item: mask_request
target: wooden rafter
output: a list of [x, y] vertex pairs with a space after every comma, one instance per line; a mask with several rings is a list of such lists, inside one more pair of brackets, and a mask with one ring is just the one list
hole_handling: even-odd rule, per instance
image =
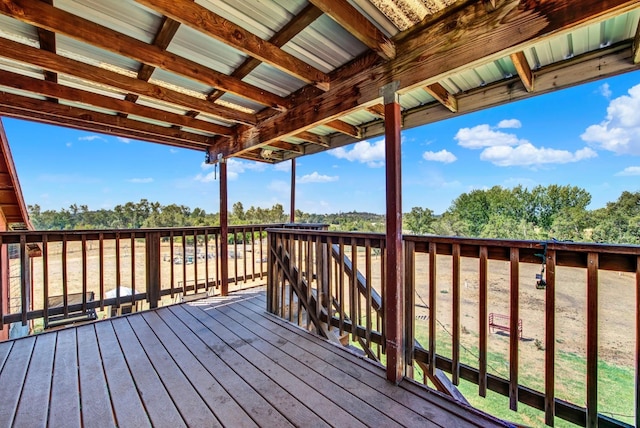
[[366, 108], [367, 111], [372, 114], [380, 117], [383, 118], [385, 113], [384, 110], [384, 105], [382, 104], [376, 104], [374, 105]]
[[534, 77], [532, 71], [526, 58], [522, 51], [517, 51], [519, 52], [512, 53], [510, 57], [524, 86], [528, 92], [532, 92], [534, 89]]
[[182, 147], [197, 149], [209, 146], [212, 140], [208, 137], [172, 128], [155, 125], [113, 115], [106, 114], [63, 105], [47, 101], [0, 92], [0, 114], [5, 116], [64, 126], [79, 129], [96, 131], [101, 133]]
[[456, 97], [452, 94], [438, 82], [423, 87], [423, 89], [429, 94], [448, 109], [454, 113], [458, 111], [458, 105]]
[[256, 123], [255, 115], [249, 114], [187, 95], [182, 93], [140, 80], [64, 57], [2, 38], [0, 38], [0, 56], [19, 61], [25, 61], [47, 70], [73, 76], [86, 81], [92, 81], [138, 95], [156, 99], [165, 102], [199, 110], [224, 120], [252, 124]]
[[[323, 123], [327, 117], [335, 117], [355, 111], [362, 105], [379, 99], [379, 82], [400, 81], [400, 92], [434, 83], [465, 69], [501, 58], [517, 51], [543, 37], [569, 30], [575, 25], [599, 22], [637, 7], [637, 0], [614, 0], [603, 2], [596, 0], [549, 0], [543, 4], [513, 0], [506, 0], [497, 4], [497, 9], [489, 13], [483, 5], [473, 2], [449, 14], [425, 27], [418, 26], [418, 33], [402, 34], [397, 47], [398, 55], [394, 60], [368, 68], [349, 78], [341, 79], [338, 72], [331, 89], [315, 98], [312, 103], [303, 103], [284, 113], [265, 119], [252, 131], [240, 130], [238, 137], [238, 146], [242, 152], [255, 145], [290, 136]], [[428, 67], [419, 59], [428, 58]]]
[[[37, 29], [40, 49], [45, 50], [49, 52], [56, 53], [56, 42], [55, 35], [53, 32], [40, 28]], [[44, 76], [45, 80], [52, 82], [57, 83], [57, 74], [48, 70], [44, 70]], [[52, 5], [52, 0], [40, 0], [47, 4]], [[49, 100], [56, 102], [58, 101], [54, 99]]]
[[374, 51], [384, 59], [389, 60], [395, 58], [396, 54], [396, 47], [393, 41], [388, 38], [364, 16], [355, 8], [345, 1], [341, 0], [310, 0], [313, 4], [338, 23], [364, 44]]
[[172, 0], [136, 0], [136, 1], [153, 9], [182, 23], [246, 54], [258, 59], [325, 91], [329, 89], [329, 77], [324, 73], [294, 56], [284, 51], [277, 46], [260, 38], [252, 33], [194, 2], [183, 2], [179, 3]]
[[299, 154], [303, 154], [304, 152], [304, 147], [300, 145], [296, 144], [289, 143], [284, 141], [275, 141], [270, 143], [269, 142], [269, 146], [283, 150], [294, 152]]
[[137, 104], [136, 103], [61, 85], [50, 82], [0, 70], [0, 85], [29, 91], [37, 94], [89, 105], [126, 114], [131, 114], [159, 121], [222, 135], [232, 135], [233, 131], [231, 128], [192, 118], [188, 116], [173, 113]]
[[335, 119], [337, 120], [333, 120], [323, 123], [322, 125], [326, 126], [335, 130], [342, 133], [352, 136], [356, 138], [360, 138], [362, 134], [360, 129], [356, 126], [347, 123], [341, 120]]
[[634, 39], [633, 47], [632, 47], [634, 55], [633, 56], [633, 63], [636, 64], [640, 63], [640, 19], [638, 23], [637, 22], [637, 26], [636, 33]]
[[156, 46], [147, 44], [132, 37], [119, 33], [108, 28], [57, 8], [38, 2], [23, 0], [0, 0], [0, 13], [22, 21], [78, 40], [136, 60], [142, 63], [161, 68], [204, 83], [272, 108], [286, 110], [290, 104], [283, 98], [237, 79], [203, 66], [195, 62], [165, 51]]
[[329, 138], [327, 137], [316, 134], [310, 132], [304, 131], [305, 132], [298, 133], [293, 136], [302, 140], [322, 147], [329, 148], [330, 146]]
[[[323, 13], [312, 4], [308, 4], [303, 10], [290, 21], [271, 38], [269, 42], [278, 47], [282, 47], [289, 41], [303, 30], [320, 16]], [[261, 64], [261, 61], [253, 57], [249, 57], [230, 75], [241, 80], [245, 77]], [[213, 101], [221, 97], [226, 92], [219, 90], [213, 90], [209, 96], [209, 100]]]
[[[159, 30], [154, 39], [153, 44], [163, 50], [166, 50], [178, 29], [180, 25], [180, 23], [165, 17]], [[156, 68], [147, 64], [142, 64], [138, 72], [138, 79], [145, 81], [148, 81]], [[136, 102], [138, 98], [138, 94], [128, 93], [125, 98], [127, 101]]]

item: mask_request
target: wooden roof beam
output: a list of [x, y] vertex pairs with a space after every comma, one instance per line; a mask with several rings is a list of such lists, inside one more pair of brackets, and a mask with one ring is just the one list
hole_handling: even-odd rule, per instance
[[343, 27], [364, 44], [374, 51], [385, 60], [389, 60], [395, 58], [396, 54], [396, 47], [393, 41], [387, 37], [372, 23], [354, 7], [344, 0], [310, 0], [313, 4]]
[[156, 99], [169, 103], [179, 105], [190, 109], [197, 108], [200, 112], [204, 112], [227, 121], [233, 121], [252, 125], [256, 123], [256, 116], [213, 103], [166, 88], [137, 79], [48, 52], [6, 39], [0, 37], [0, 56], [19, 61], [27, 62], [47, 70], [76, 77], [88, 81], [92, 81], [138, 95]]
[[21, 0], [0, 0], [0, 13], [32, 25], [46, 29], [107, 50], [120, 55], [124, 55], [143, 63], [172, 72], [215, 87], [275, 109], [285, 110], [289, 107], [289, 102], [284, 98], [219, 72], [205, 67], [195, 62], [164, 51], [157, 46], [151, 45], [131, 37], [62, 10], [37, 1]]
[[252, 33], [205, 8], [194, 2], [177, 2], [173, 0], [136, 0], [137, 2], [153, 9], [200, 32], [204, 33], [223, 43], [264, 62], [319, 88], [324, 91], [329, 90], [329, 77], [324, 73], [294, 56], [284, 51], [277, 46], [260, 38]]
[[[405, 91], [437, 82], [462, 70], [490, 62], [520, 50], [551, 34], [558, 35], [576, 26], [600, 22], [639, 7], [637, 0], [546, 0], [544, 4], [517, 0], [506, 0], [497, 3], [496, 11], [488, 12], [482, 3], [472, 2], [425, 25], [419, 24], [414, 31], [400, 34], [396, 40], [398, 56], [389, 62], [373, 65], [345, 79], [338, 70], [329, 91], [314, 98], [312, 102], [301, 102], [289, 111], [261, 120], [256, 129], [239, 131], [237, 140], [240, 151], [247, 150], [256, 145], [287, 137], [321, 124], [328, 118], [347, 114], [379, 99], [379, 89], [381, 82], [400, 81], [399, 91]], [[360, 63], [371, 58], [364, 57], [353, 63]], [[344, 70], [352, 71], [351, 63]], [[423, 58], [428, 58], [428, 67], [424, 62]]]
[[512, 53], [510, 57], [525, 88], [529, 92], [533, 92], [534, 88], [534, 76], [527, 60], [523, 52], [519, 50], [518, 52]]
[[234, 135], [234, 130], [228, 127], [192, 118], [188, 116], [165, 111], [108, 96], [102, 95], [33, 78], [6, 71], [0, 70], [0, 85], [29, 91], [37, 94], [89, 105], [126, 114], [132, 114], [143, 117], [180, 126], [185, 126], [219, 135]]
[[361, 138], [362, 133], [360, 129], [356, 126], [347, 123], [341, 120], [333, 120], [323, 123], [322, 125], [333, 129], [344, 134], [349, 135], [355, 138]]
[[121, 117], [58, 104], [47, 101], [0, 92], [0, 114], [5, 116], [78, 129], [100, 132], [105, 134], [153, 142], [191, 149], [201, 149], [211, 145], [213, 140], [209, 137], [187, 132], [169, 127], [163, 127]]
[[[45, 50], [49, 52], [56, 53], [56, 41], [54, 33], [41, 28], [38, 28], [37, 30], [40, 49]], [[57, 74], [48, 70], [44, 70], [44, 76], [45, 80], [57, 83]], [[52, 0], [40, 0], [52, 6]], [[57, 102], [54, 98], [50, 100]]]
[[456, 97], [452, 94], [438, 82], [430, 85], [425, 86], [423, 89], [444, 106], [452, 112], [458, 112], [458, 103]]
[[[304, 9], [270, 38], [269, 42], [276, 46], [281, 47], [292, 39], [320, 16], [323, 13], [312, 4], [308, 4]], [[252, 57], [248, 57], [238, 68], [231, 73], [231, 76], [239, 79], [243, 79], [262, 63], [261, 61]], [[219, 90], [214, 90], [209, 95], [209, 100], [214, 101], [222, 96], [226, 92]]]

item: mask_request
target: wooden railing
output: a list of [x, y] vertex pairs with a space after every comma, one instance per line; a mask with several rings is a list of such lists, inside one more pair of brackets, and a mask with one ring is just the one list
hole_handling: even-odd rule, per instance
[[[639, 367], [640, 247], [550, 241], [546, 242], [488, 240], [425, 236], [404, 236], [405, 281], [405, 342], [416, 345], [407, 349], [407, 376], [416, 376], [421, 368], [426, 371], [424, 379], [435, 380], [439, 369], [449, 374], [454, 385], [463, 380], [476, 384], [478, 395], [484, 397], [489, 390], [509, 398], [509, 408], [516, 411], [520, 402], [544, 412], [544, 421], [552, 427], [556, 417], [581, 426], [630, 426], [622, 418], [626, 417], [638, 422], [638, 410], [619, 414], [598, 412], [599, 365], [612, 355], [623, 356], [637, 383]], [[269, 229], [269, 249], [268, 310], [346, 345], [361, 348], [371, 358], [384, 362], [384, 235], [276, 230]], [[564, 384], [566, 373], [580, 367], [565, 367], [562, 357], [579, 356], [585, 367], [576, 391], [568, 391]], [[502, 334], [489, 334], [489, 312], [502, 313], [509, 321]], [[637, 385], [633, 396], [614, 398], [633, 403], [632, 409], [640, 405], [640, 391]], [[620, 337], [609, 339], [603, 332], [607, 330], [620, 332]], [[525, 331], [523, 339], [518, 336], [523, 322]], [[616, 292], [623, 299], [616, 301]]]
[[7, 324], [16, 323], [27, 325], [30, 320], [44, 319], [44, 327], [96, 317], [96, 311], [119, 313], [124, 305], [142, 308], [152, 308], [164, 303], [173, 302], [203, 293], [216, 294], [222, 282], [221, 264], [227, 262], [229, 274], [227, 280], [232, 290], [264, 284], [267, 271], [266, 227], [326, 229], [326, 225], [293, 224], [228, 226], [228, 260], [221, 259], [220, 227], [200, 227], [160, 229], [70, 231], [33, 231], [0, 233], [0, 245], [6, 249], [7, 259], [0, 260], [0, 264], [9, 262], [11, 273], [9, 295], [0, 297], [12, 301], [8, 313], [3, 313], [0, 305], [0, 328], [8, 328]]

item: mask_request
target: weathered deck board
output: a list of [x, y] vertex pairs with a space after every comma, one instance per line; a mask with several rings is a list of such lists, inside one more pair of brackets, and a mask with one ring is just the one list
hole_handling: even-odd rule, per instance
[[[242, 292], [227, 299], [214, 298], [137, 313], [123, 317], [0, 344], [0, 426], [94, 426], [98, 427], [179, 426], [219, 426], [242, 427], [269, 426], [438, 426], [442, 427], [503, 426], [499, 422], [406, 380], [398, 388], [385, 381], [384, 369], [265, 312], [263, 291]], [[30, 409], [26, 404], [40, 402]]]

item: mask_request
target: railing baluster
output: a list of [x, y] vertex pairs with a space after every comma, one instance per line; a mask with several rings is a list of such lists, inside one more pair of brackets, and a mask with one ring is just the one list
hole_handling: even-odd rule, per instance
[[238, 277], [238, 250], [237, 246], [238, 238], [238, 233], [236, 228], [233, 233], [234, 238], [233, 242], [234, 248], [234, 282], [237, 287]]
[[86, 299], [87, 291], [87, 264], [86, 241], [86, 235], [83, 233], [81, 242], [82, 264], [82, 309], [83, 313], [87, 313], [87, 297]]
[[209, 288], [209, 254], [208, 250], [209, 244], [209, 240], [208, 229], [204, 229], [204, 242], [205, 272], [205, 292], [207, 292], [208, 294]]
[[339, 302], [340, 308], [339, 329], [339, 333], [341, 337], [344, 332], [345, 311], [346, 309], [345, 305], [344, 290], [344, 260], [345, 256], [344, 247], [344, 238], [340, 236], [339, 241], [339, 274], [338, 272], [339, 278], [338, 284], [339, 292]]
[[261, 226], [259, 229], [259, 238], [260, 258], [260, 277], [262, 278], [264, 274], [264, 266], [263, 259], [264, 261], [262, 235], [264, 230]]
[[313, 275], [313, 266], [312, 262], [313, 258], [313, 241], [311, 236], [307, 235], [305, 239], [306, 246], [305, 250], [306, 282], [307, 280], [306, 293], [307, 310], [306, 313], [306, 328], [309, 329], [311, 322], [311, 317], [309, 311], [311, 310], [310, 305], [312, 293]]
[[62, 244], [62, 252], [61, 256], [62, 264], [62, 286], [63, 302], [64, 318], [68, 318], [68, 286], [67, 281], [68, 277], [67, 273], [67, 235], [63, 235]]
[[183, 277], [182, 286], [182, 297], [184, 298], [187, 294], [187, 279], [186, 270], [187, 272], [186, 265], [187, 260], [186, 251], [186, 231], [183, 230], [181, 234], [182, 246], [182, 279]]
[[546, 267], [545, 313], [545, 424], [553, 427], [555, 418], [555, 319], [555, 290], [556, 250], [547, 250]]
[[[100, 307], [101, 311], [104, 311], [104, 292], [105, 294], [104, 285], [104, 233], [99, 233], [99, 280], [100, 302]], [[48, 272], [48, 268], [45, 272], [45, 284], [47, 284]], [[44, 235], [42, 239], [48, 239], [48, 235]], [[47, 255], [46, 254], [46, 250], [43, 249], [44, 253], [43, 256]], [[46, 261], [43, 260], [45, 267], [47, 266]], [[43, 241], [43, 245], [47, 242]], [[45, 297], [45, 301], [47, 300]]]
[[518, 248], [510, 248], [510, 323], [509, 346], [509, 369], [510, 377], [509, 400], [509, 406], [512, 411], [517, 411], [518, 403], [518, 350], [520, 337], [518, 328], [519, 312], [519, 252]]
[[365, 241], [365, 266], [366, 296], [366, 320], [365, 338], [367, 346], [370, 348], [372, 347], [371, 337], [372, 325], [371, 312], [372, 308], [371, 291], [372, 286], [371, 281], [372, 269], [371, 262], [372, 264], [371, 255], [371, 242], [368, 237]]
[[405, 348], [405, 376], [413, 379], [414, 375], [414, 365], [413, 361], [414, 357], [415, 327], [415, 274], [416, 270], [415, 265], [415, 243], [411, 241], [405, 241], [404, 246], [404, 259], [405, 263], [404, 280], [405, 315], [404, 319], [405, 341], [407, 345]]
[[172, 301], [174, 298], [175, 279], [174, 266], [174, 232], [170, 231], [169, 239], [170, 247], [170, 294]]
[[135, 232], [131, 232], [131, 251], [130, 249], [131, 262], [131, 304], [135, 306], [136, 284], [136, 279], [135, 281], [136, 276], [135, 251]]
[[[386, 274], [387, 264], [386, 266], [387, 256], [386, 249], [384, 245], [385, 240], [379, 240], [380, 256], [380, 262], [381, 272], [380, 279], [381, 301], [385, 303], [386, 283]], [[384, 323], [382, 323], [381, 316], [382, 311], [376, 311], [376, 331], [381, 332], [382, 340], [382, 344], [377, 346], [377, 357], [380, 361], [381, 353], [386, 353], [386, 331]]]
[[[4, 318], [3, 303], [5, 300], [2, 284], [0, 284], [0, 330], [4, 329]], [[0, 236], [0, 255], [5, 254], [3, 251], [4, 245], [2, 240], [2, 236]], [[3, 265], [4, 257], [0, 256], [0, 272], [4, 271], [3, 270]], [[8, 248], [6, 252], [8, 255]], [[7, 270], [9, 269], [7, 265]], [[46, 302], [46, 296], [45, 299]], [[45, 309], [46, 312], [46, 306]]]
[[28, 319], [27, 316], [29, 308], [28, 307], [28, 303], [31, 299], [28, 288], [29, 285], [27, 280], [29, 276], [29, 262], [28, 256], [26, 252], [26, 237], [23, 233], [20, 237], [20, 252], [21, 274], [20, 278], [21, 294], [22, 298], [21, 301], [21, 305], [22, 325], [26, 327]]
[[598, 267], [599, 261], [597, 253], [589, 252], [587, 260], [587, 364], [587, 397], [587, 421], [586, 425], [588, 428], [593, 427], [597, 427], [598, 423], [597, 396], [598, 379], [597, 378], [598, 330]]
[[452, 251], [452, 321], [453, 327], [452, 360], [452, 381], [455, 385], [459, 385], [460, 353], [460, 283], [460, 244], [453, 244]]
[[247, 272], [247, 247], [246, 243], [247, 239], [247, 233], [246, 228], [242, 228], [242, 237], [243, 259], [243, 272], [244, 282], [246, 283], [248, 279]]
[[198, 271], [197, 267], [198, 265], [198, 255], [197, 234], [197, 230], [193, 230], [193, 247], [194, 251], [193, 260], [194, 282], [194, 294], [197, 294], [199, 290]]
[[[297, 276], [299, 287], [302, 287], [303, 281], [303, 264], [302, 266], [303, 258], [303, 253], [302, 238], [296, 239], [297, 245], [297, 262], [298, 274]], [[302, 327], [302, 319], [303, 305], [299, 302], [304, 296], [298, 296], [298, 325]]]
[[219, 241], [220, 234], [216, 233], [214, 237], [215, 243], [215, 264], [216, 268], [215, 271], [215, 275], [216, 279], [215, 280], [216, 288], [219, 288], [221, 284], [220, 274], [221, 268], [220, 252]]
[[43, 297], [44, 319], [44, 327], [47, 328], [48, 318], [48, 314], [49, 306], [48, 302], [49, 294], [49, 278], [48, 255], [48, 236], [46, 233], [42, 235], [42, 254], [43, 276]]
[[116, 231], [115, 243], [116, 265], [116, 285], [115, 283], [116, 289], [116, 309], [120, 308], [120, 287], [121, 283], [120, 260], [120, 233]]
[[431, 376], [435, 376], [436, 366], [436, 341], [437, 301], [437, 279], [436, 242], [429, 242], [429, 360], [428, 369]]
[[352, 265], [350, 279], [350, 288], [351, 292], [350, 303], [350, 317], [352, 325], [351, 340], [355, 342], [357, 339], [357, 329], [360, 323], [358, 305], [359, 307], [359, 298], [360, 294], [359, 291], [357, 273], [358, 273], [357, 256], [357, 245], [355, 239], [351, 238], [351, 263]]
[[252, 258], [251, 270], [252, 282], [255, 282], [256, 277], [255, 266], [255, 227], [251, 227], [251, 260]]
[[333, 257], [331, 256], [332, 248], [332, 240], [330, 236], [327, 236], [327, 242], [323, 248], [323, 258], [325, 261], [327, 272], [326, 276], [325, 295], [326, 296], [325, 300], [327, 315], [327, 328], [330, 332], [332, 329], [333, 307], [333, 295], [332, 288], [333, 290], [332, 271], [332, 265]]
[[487, 384], [487, 360], [488, 320], [487, 305], [488, 283], [488, 274], [487, 270], [488, 250], [487, 246], [481, 246], [479, 256], [479, 345], [479, 377], [478, 381], [479, 389], [479, 395], [486, 398]]
[[640, 428], [640, 350], [640, 255], [636, 259], [635, 285], [636, 293], [636, 362], [635, 373], [636, 377], [635, 392], [635, 426]]

